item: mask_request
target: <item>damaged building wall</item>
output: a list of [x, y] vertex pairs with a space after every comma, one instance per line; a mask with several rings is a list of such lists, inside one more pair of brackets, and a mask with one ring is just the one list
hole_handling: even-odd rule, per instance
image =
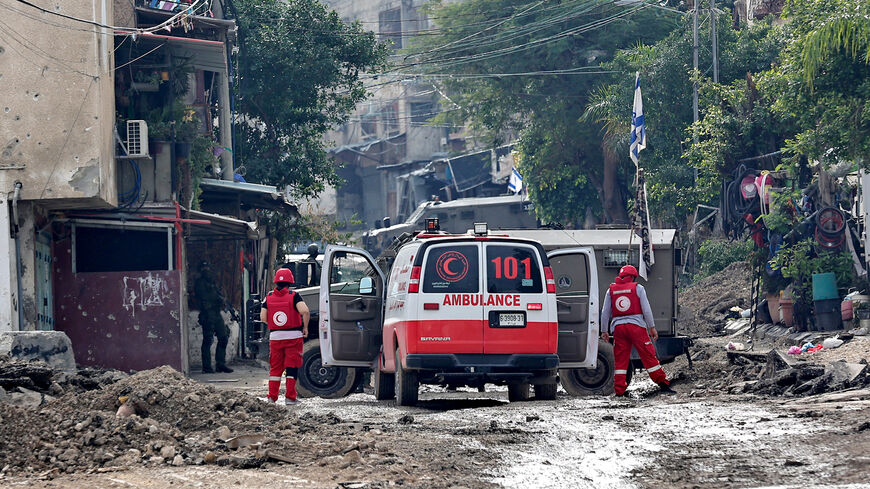
[[[54, 242], [54, 254], [56, 258], [54, 262], [57, 329], [65, 332], [71, 339], [76, 359], [80, 365], [98, 366], [123, 370], [143, 370], [167, 364], [182, 372], [187, 372], [187, 358], [182, 331], [183, 305], [182, 277], [180, 270], [149, 270], [82, 272], [74, 271], [74, 233], [65, 226], [64, 236]], [[147, 258], [142, 264], [154, 263], [155, 258]]]
[[[63, 2], [35, 0], [33, 5], [47, 9], [47, 14], [25, 3], [5, 9], [0, 17], [0, 78], [5, 93], [0, 108], [0, 198], [5, 212], [0, 212], [0, 225], [12, 234], [0, 233], [0, 254], [8, 258], [9, 273], [0, 274], [0, 330], [50, 329], [50, 318], [41, 312], [52, 298], [43, 294], [47, 285], [39, 280], [38, 270], [46, 269], [45, 243], [41, 235], [43, 208], [106, 207], [116, 204], [115, 164], [113, 154], [114, 101], [113, 34], [108, 30], [61, 17], [52, 12], [110, 25], [114, 22], [112, 0], [70, 0]], [[17, 202], [18, 220], [14, 220], [12, 202], [15, 188], [20, 185]]]
[[[2, 21], [4, 35], [0, 41], [0, 71], [5, 92], [0, 109], [0, 171], [5, 174], [0, 191], [8, 193], [16, 181], [21, 182], [21, 200], [40, 200], [51, 206], [106, 206], [115, 204], [116, 196], [112, 138], [114, 114], [112, 45], [114, 36], [106, 30], [56, 16], [45, 15], [29, 6], [21, 5], [15, 10], [4, 10]], [[39, 0], [34, 3], [58, 13], [91, 20], [103, 24], [111, 24], [114, 18], [111, 0], [68, 0], [61, 3]]]

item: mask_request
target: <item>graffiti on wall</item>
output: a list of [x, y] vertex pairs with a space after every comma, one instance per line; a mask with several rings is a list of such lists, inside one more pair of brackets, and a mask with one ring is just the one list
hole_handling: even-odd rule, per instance
[[124, 276], [123, 281], [122, 306], [135, 317], [137, 307], [143, 311], [150, 307], [160, 307], [164, 306], [164, 301], [170, 297], [169, 287], [163, 276], [149, 273], [146, 277], [132, 277]]

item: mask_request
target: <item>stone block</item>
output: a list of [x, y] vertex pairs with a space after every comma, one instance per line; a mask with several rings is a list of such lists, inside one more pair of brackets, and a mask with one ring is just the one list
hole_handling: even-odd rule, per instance
[[74, 371], [76, 367], [73, 349], [69, 338], [63, 331], [21, 331], [17, 332], [6, 332], [0, 333], [0, 355], [7, 355], [13, 359], [24, 361], [38, 360], [46, 363], [55, 369], [65, 371]]
[[832, 383], [848, 385], [855, 381], [858, 377], [865, 373], [867, 366], [866, 364], [850, 363], [843, 361], [837, 361], [827, 364], [825, 367], [825, 372], [831, 375]]

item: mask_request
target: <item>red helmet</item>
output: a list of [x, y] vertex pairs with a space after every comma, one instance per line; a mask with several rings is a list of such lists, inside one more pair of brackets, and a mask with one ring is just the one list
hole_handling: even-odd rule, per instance
[[633, 278], [638, 278], [638, 271], [634, 266], [630, 265], [624, 265], [620, 270], [618, 275], [620, 278], [624, 278], [630, 276]]
[[281, 268], [276, 271], [274, 278], [274, 283], [286, 282], [287, 283], [295, 283], [294, 277], [292, 271], [286, 268]]

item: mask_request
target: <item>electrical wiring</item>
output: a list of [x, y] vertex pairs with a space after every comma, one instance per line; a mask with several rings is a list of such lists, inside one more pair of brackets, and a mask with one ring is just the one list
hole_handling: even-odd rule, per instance
[[521, 12], [495, 24], [489, 26], [481, 30], [456, 40], [447, 43], [443, 45], [417, 54], [419, 56], [429, 54], [443, 49], [447, 47], [467, 40], [478, 35], [505, 24], [506, 23], [542, 4], [546, 0], [542, 0], [529, 7]]
[[50, 10], [35, 4], [27, 0], [12, 0], [47, 14], [104, 29], [109, 29], [115, 35], [137, 35], [156, 32], [165, 29], [174, 25], [188, 16], [193, 15], [204, 6], [210, 9], [210, 0], [195, 0], [183, 11], [178, 13], [160, 24], [146, 28], [134, 28], [115, 26], [105, 24], [92, 20], [80, 18], [59, 12]]
[[[491, 46], [500, 42], [506, 42], [523, 36], [532, 34], [539, 31], [566, 21], [585, 16], [597, 7], [601, 6], [600, 2], [596, 0], [591, 1], [585, 0], [581, 8], [573, 9], [566, 8], [565, 11], [552, 17], [548, 17], [541, 20], [517, 27], [508, 32], [497, 32], [489, 36], [489, 38], [479, 40], [475, 43], [470, 43], [453, 49], [450, 51], [463, 51]], [[418, 52], [405, 57], [405, 59], [417, 56]], [[442, 46], [429, 51], [440, 50]]]
[[[76, 73], [93, 78], [95, 75], [71, 67], [68, 63], [77, 63], [77, 61], [68, 60], [64, 60], [54, 56], [41, 48], [13, 29], [6, 23], [0, 21], [0, 26], [4, 27], [4, 32], [8, 33], [12, 40], [31, 52], [45, 59], [49, 59], [58, 63], [69, 72]], [[39, 66], [40, 70], [45, 67]]]

